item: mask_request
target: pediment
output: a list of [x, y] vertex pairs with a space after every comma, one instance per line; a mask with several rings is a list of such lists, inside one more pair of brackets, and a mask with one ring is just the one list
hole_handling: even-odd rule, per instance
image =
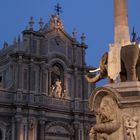
[[66, 44], [68, 45], [72, 45], [72, 41], [73, 41], [71, 36], [65, 32], [60, 29], [58, 30], [53, 29], [55, 30], [47, 31], [49, 32], [45, 33], [45, 37], [48, 39], [52, 39], [56, 40], [56, 42], [68, 43]]

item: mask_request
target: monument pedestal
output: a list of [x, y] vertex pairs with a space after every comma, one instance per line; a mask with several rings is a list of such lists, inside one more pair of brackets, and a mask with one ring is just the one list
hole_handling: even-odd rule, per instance
[[102, 87], [96, 88], [93, 92], [89, 100], [89, 105], [90, 109], [96, 117], [96, 123], [93, 127], [92, 134], [93, 134], [91, 140], [139, 140], [140, 138], [140, 132], [139, 134], [140, 128], [140, 82], [135, 81], [137, 82], [123, 82], [116, 84], [109, 84]]

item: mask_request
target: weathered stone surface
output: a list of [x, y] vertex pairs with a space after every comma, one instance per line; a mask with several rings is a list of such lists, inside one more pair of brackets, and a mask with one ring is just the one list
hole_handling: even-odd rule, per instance
[[122, 41], [126, 43], [129, 42], [130, 42], [129, 28], [128, 25], [128, 9], [127, 0], [114, 0], [114, 17], [115, 33], [115, 38], [114, 36], [115, 41], [113, 42], [117, 43], [121, 43]]
[[139, 95], [140, 89], [140, 82], [122, 82], [118, 84], [110, 84], [103, 86], [105, 87], [100, 87], [94, 90], [90, 98], [89, 102], [89, 106], [91, 110], [96, 117], [96, 123], [93, 127], [92, 133], [93, 133], [92, 137], [98, 137], [95, 139], [100, 140], [103, 136], [105, 140], [138, 140], [140, 137], [140, 133], [138, 133], [140, 128], [139, 120], [140, 112], [140, 93]]
[[57, 16], [52, 16], [49, 25], [43, 28], [42, 25], [38, 31], [34, 31], [33, 26], [33, 18], [31, 18], [29, 31], [28, 29], [23, 31], [23, 38], [19, 42], [12, 45], [13, 46], [7, 45], [4, 50], [0, 50], [0, 140], [45, 140], [89, 140], [88, 135], [90, 124], [96, 119], [90, 113], [87, 107], [88, 101], [88, 93], [92, 92], [90, 87], [95, 85], [94, 84], [90, 84], [83, 78], [88, 68], [85, 64], [85, 51], [84, 44], [81, 45], [78, 41], [65, 32], [61, 19]]

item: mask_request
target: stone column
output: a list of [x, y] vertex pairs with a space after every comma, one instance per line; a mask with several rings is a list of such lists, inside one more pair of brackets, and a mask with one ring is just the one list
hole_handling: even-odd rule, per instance
[[65, 70], [64, 75], [64, 81], [63, 92], [62, 90], [63, 94], [62, 96], [68, 99], [70, 97], [69, 94], [68, 89], [68, 85], [67, 72]]
[[121, 43], [122, 41], [127, 42], [131, 41], [130, 40], [129, 30], [128, 23], [128, 7], [127, 7], [128, 5], [127, 0], [114, 0], [114, 22], [115, 28], [114, 26], [115, 30], [114, 28], [115, 32], [115, 35], [114, 40], [115, 38], [115, 43]]
[[49, 85], [48, 78], [49, 80], [48, 75], [49, 77], [48, 71], [48, 67], [46, 70], [46, 95], [48, 96], [49, 95], [48, 90], [49, 92], [48, 83]]
[[20, 140], [21, 138], [21, 125], [22, 117], [20, 116], [16, 116], [15, 119], [16, 126], [15, 127], [15, 140]]
[[74, 93], [76, 98], [80, 98], [78, 96], [78, 79], [77, 81], [78, 77], [78, 69], [76, 67], [74, 70], [74, 89], [75, 93]]
[[28, 123], [28, 140], [35, 140], [35, 118], [30, 117], [32, 118], [30, 118], [29, 116]]
[[19, 92], [22, 88], [22, 79], [23, 81], [22, 76], [22, 56], [20, 54], [18, 61], [18, 70], [17, 79], [18, 77], [17, 81], [17, 85]]
[[82, 49], [82, 65], [86, 65], [85, 58], [86, 54], [85, 49], [88, 47], [84, 46]]
[[44, 120], [40, 120], [39, 123], [40, 128], [39, 131], [40, 129], [39, 136], [39, 140], [45, 140], [45, 121]]
[[12, 119], [12, 133], [11, 131], [12, 135], [12, 140], [15, 140], [15, 121], [16, 123], [14, 116]]
[[49, 96], [52, 96], [51, 90], [50, 86], [51, 88], [51, 69], [49, 69], [48, 72], [48, 92]]
[[85, 123], [84, 126], [84, 140], [89, 140], [89, 127], [90, 129], [89, 124]]
[[76, 56], [77, 58], [76, 49], [76, 45], [77, 45], [75, 41], [73, 44], [73, 63], [76, 64]]
[[79, 131], [80, 123], [77, 121], [75, 121], [74, 124], [75, 135], [74, 136], [74, 140], [80, 140], [79, 137]]

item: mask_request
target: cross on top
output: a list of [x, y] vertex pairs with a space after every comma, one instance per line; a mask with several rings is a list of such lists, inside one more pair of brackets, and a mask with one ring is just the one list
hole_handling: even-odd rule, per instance
[[62, 8], [58, 2], [57, 5], [56, 4], [55, 8], [56, 13], [59, 17], [60, 13], [62, 13]]

